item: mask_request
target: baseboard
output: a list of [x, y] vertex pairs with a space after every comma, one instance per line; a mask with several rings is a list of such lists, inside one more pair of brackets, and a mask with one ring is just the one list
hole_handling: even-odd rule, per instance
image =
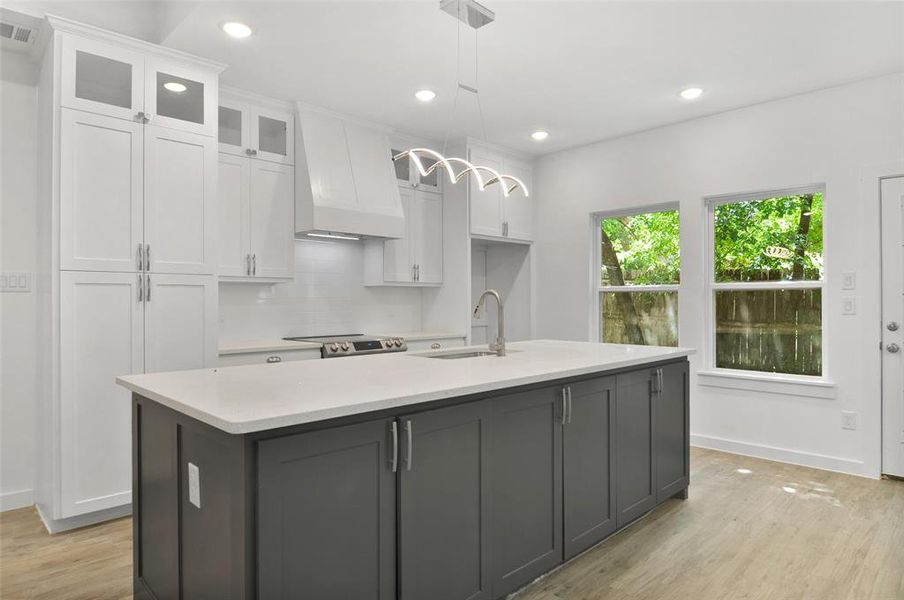
[[0, 493], [0, 512], [31, 506], [34, 504], [34, 491], [29, 489], [10, 492]]
[[41, 505], [36, 505], [37, 512], [48, 532], [54, 534], [103, 522], [123, 517], [131, 514], [132, 510], [131, 503], [121, 506], [63, 519], [53, 519], [47, 516], [42, 509]]
[[710, 436], [691, 434], [689, 443], [693, 446], [722, 451], [745, 456], [825, 470], [876, 479], [876, 476], [868, 472], [863, 461], [849, 459], [770, 446], [750, 443]]

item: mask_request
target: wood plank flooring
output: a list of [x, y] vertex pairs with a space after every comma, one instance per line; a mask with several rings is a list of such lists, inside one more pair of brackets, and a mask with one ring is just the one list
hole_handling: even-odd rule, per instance
[[[522, 591], [516, 600], [904, 600], [904, 482], [871, 480], [700, 449], [692, 449], [692, 483], [689, 501], [670, 500], [642, 520]], [[0, 597], [4, 600], [122, 600], [131, 598], [131, 525], [128, 518], [50, 537], [31, 508], [0, 513]]]

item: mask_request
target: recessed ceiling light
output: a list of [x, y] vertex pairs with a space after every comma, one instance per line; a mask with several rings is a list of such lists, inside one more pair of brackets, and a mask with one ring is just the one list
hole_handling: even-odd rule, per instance
[[680, 91], [679, 95], [686, 100], [694, 100], [700, 97], [703, 93], [703, 89], [699, 87], [689, 87]]
[[539, 130], [531, 133], [531, 138], [537, 141], [542, 141], [548, 138], [548, 132], [543, 130]]
[[416, 91], [415, 97], [422, 102], [430, 102], [436, 97], [436, 93], [434, 91], [426, 89]]
[[176, 93], [181, 93], [186, 92], [187, 88], [184, 84], [177, 82], [167, 82], [162, 86], [169, 91]]
[[240, 39], [248, 37], [252, 34], [252, 29], [248, 26], [239, 22], [225, 22], [221, 27], [223, 31], [232, 37]]

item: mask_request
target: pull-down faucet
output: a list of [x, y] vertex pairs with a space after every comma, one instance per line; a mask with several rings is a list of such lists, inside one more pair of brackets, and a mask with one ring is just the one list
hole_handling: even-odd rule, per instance
[[503, 301], [499, 293], [491, 288], [482, 293], [474, 310], [474, 316], [478, 317], [482, 306], [485, 304], [485, 298], [489, 295], [493, 296], [496, 300], [497, 308], [497, 337], [495, 343], [489, 343], [489, 350], [495, 351], [498, 356], [505, 356], [504, 318], [504, 310]]

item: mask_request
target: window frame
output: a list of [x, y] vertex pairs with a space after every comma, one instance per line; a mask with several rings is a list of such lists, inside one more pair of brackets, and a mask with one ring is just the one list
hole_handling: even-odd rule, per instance
[[[826, 285], [828, 270], [827, 250], [828, 242], [826, 223], [826, 185], [820, 183], [750, 192], [706, 196], [704, 200], [705, 208], [704, 239], [704, 296], [705, 360], [704, 375], [793, 383], [812, 383], [819, 384], [830, 383], [828, 353]], [[817, 193], [822, 194], [823, 204], [822, 238], [823, 242], [823, 276], [821, 280], [791, 281], [717, 282], [715, 276], [715, 208], [720, 205], [761, 200], [777, 197]], [[778, 373], [745, 369], [733, 369], [716, 366], [715, 294], [719, 291], [768, 290], [782, 290], [787, 289], [821, 289], [821, 348], [822, 374], [817, 376], [788, 373]]]
[[[593, 296], [589, 304], [591, 308], [590, 323], [590, 339], [600, 343], [607, 343], [602, 340], [601, 293], [608, 292], [674, 292], [678, 293], [679, 316], [678, 339], [678, 347], [680, 347], [680, 306], [681, 286], [684, 280], [680, 278], [682, 267], [682, 245], [680, 219], [680, 202], [670, 202], [646, 205], [635, 205], [627, 208], [595, 212], [591, 214], [591, 225], [593, 229], [592, 242], [591, 284], [590, 289]], [[679, 284], [656, 284], [616, 286], [603, 284], [601, 278], [602, 259], [601, 254], [601, 228], [603, 220], [620, 217], [626, 217], [659, 212], [677, 212], [679, 217]]]

